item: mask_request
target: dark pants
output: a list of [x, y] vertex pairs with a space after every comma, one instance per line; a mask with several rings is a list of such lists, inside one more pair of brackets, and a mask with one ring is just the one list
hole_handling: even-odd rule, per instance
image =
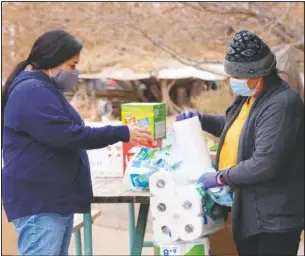
[[257, 235], [251, 236], [242, 241], [237, 248], [239, 256], [272, 256], [296, 256], [298, 251], [300, 240], [301, 231], [293, 231], [295, 232], [271, 233], [262, 233]]

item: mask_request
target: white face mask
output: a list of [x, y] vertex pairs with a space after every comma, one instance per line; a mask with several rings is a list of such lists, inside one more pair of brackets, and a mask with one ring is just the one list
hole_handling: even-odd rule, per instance
[[236, 95], [245, 96], [252, 96], [254, 95], [256, 91], [256, 86], [254, 89], [250, 89], [248, 86], [247, 79], [243, 80], [239, 79], [230, 78], [230, 85], [233, 91]]

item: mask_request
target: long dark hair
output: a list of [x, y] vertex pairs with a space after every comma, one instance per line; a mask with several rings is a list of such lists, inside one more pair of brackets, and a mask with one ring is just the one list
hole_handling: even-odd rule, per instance
[[6, 81], [2, 89], [1, 116], [2, 114], [1, 123], [1, 138], [3, 133], [3, 127], [4, 111], [6, 103], [8, 99], [8, 90], [10, 85], [17, 76], [21, 72], [30, 64], [34, 70], [43, 70], [52, 68], [57, 66], [61, 64], [74, 56], [80, 52], [83, 46], [80, 41], [70, 34], [62, 30], [52, 30], [45, 33], [38, 38], [35, 42], [27, 59], [19, 63], [13, 70]]

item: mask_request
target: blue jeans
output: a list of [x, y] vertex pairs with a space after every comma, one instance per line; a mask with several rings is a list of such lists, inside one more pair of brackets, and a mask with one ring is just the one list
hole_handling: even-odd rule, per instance
[[72, 233], [73, 229], [73, 214], [65, 214], [65, 215], [53, 213], [45, 213], [47, 214], [42, 214], [19, 218], [12, 221], [15, 225], [16, 232], [19, 234], [18, 241], [19, 255], [68, 255], [68, 251]]

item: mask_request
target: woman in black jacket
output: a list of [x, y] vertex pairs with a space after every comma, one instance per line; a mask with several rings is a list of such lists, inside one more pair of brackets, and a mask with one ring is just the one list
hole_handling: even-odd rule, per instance
[[269, 48], [255, 33], [247, 31], [241, 31], [235, 35], [228, 48], [224, 63], [225, 71], [230, 77], [230, 85], [236, 97], [233, 103], [227, 110], [225, 115], [212, 115], [195, 112], [183, 113], [177, 116], [177, 120], [181, 120], [195, 116], [199, 117], [202, 124], [202, 129], [220, 138], [216, 161], [217, 173], [209, 172], [202, 175], [206, 189], [219, 186], [227, 185], [231, 186], [234, 192], [234, 200], [232, 208], [232, 233], [240, 255], [297, 255], [301, 232], [304, 226], [304, 106], [299, 95], [292, 90], [287, 83], [278, 76], [276, 68], [276, 58]]

